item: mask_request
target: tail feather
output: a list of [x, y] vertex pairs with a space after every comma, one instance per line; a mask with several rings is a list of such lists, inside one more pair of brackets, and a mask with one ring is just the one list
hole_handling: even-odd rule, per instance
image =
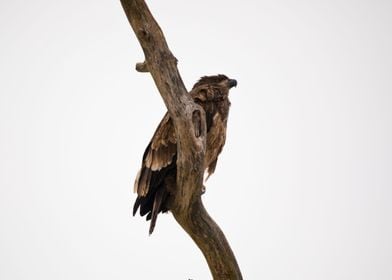
[[153, 230], [154, 230], [158, 214], [160, 212], [162, 203], [163, 200], [165, 195], [165, 191], [164, 188], [160, 188], [156, 193], [154, 199], [153, 208], [151, 214], [151, 219], [149, 231], [149, 234], [152, 234]]
[[143, 197], [140, 206], [140, 215], [143, 216], [152, 211], [154, 198], [155, 196], [155, 192], [150, 194], [149, 194], [145, 197]]
[[133, 207], [133, 216], [139, 211], [140, 215], [143, 216], [147, 215], [146, 220], [151, 220], [150, 223], [149, 234], [153, 232], [159, 213], [168, 211], [168, 208], [166, 204], [170, 196], [168, 182], [171, 181], [175, 182], [176, 174], [176, 157], [174, 156], [172, 163], [167, 166], [155, 171], [145, 167], [142, 168], [135, 182], [135, 188], [137, 191], [138, 196], [135, 201]]
[[133, 215], [134, 217], [141, 203], [141, 197], [137, 197], [137, 198], [134, 204], [133, 209]]

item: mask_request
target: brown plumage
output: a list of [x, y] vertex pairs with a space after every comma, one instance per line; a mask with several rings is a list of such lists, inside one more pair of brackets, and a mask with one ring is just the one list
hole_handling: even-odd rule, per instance
[[[140, 206], [140, 216], [147, 215], [147, 220], [151, 220], [149, 233], [153, 233], [158, 213], [169, 211], [167, 204], [173, 192], [176, 179], [176, 163], [177, 147], [175, 131], [170, 115], [167, 112], [159, 125], [144, 153], [141, 168], [135, 180], [134, 190], [138, 196], [135, 202], [133, 210], [134, 216]], [[218, 157], [225, 143], [227, 121], [230, 104], [228, 97], [229, 89], [237, 84], [236, 80], [230, 79], [223, 75], [202, 77], [194, 86], [190, 93], [194, 101], [198, 104], [202, 106], [206, 113], [207, 133], [206, 150], [204, 167], [208, 174], [208, 178], [215, 170]]]

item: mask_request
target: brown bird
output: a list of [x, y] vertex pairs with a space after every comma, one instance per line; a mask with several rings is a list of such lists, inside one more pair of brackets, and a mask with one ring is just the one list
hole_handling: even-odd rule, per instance
[[[146, 220], [151, 220], [149, 231], [150, 235], [153, 232], [157, 218], [158, 213], [168, 211], [168, 204], [175, 188], [176, 174], [177, 169], [176, 164], [177, 146], [174, 126], [170, 117], [169, 113], [166, 113], [155, 132], [151, 140], [144, 153], [141, 168], [135, 180], [134, 190], [138, 196], [134, 204], [133, 211], [134, 216], [140, 206], [140, 216], [147, 215]], [[217, 75], [215, 76], [204, 76], [194, 85], [190, 93], [191, 96], [196, 103], [202, 106], [206, 113], [207, 136], [206, 145], [206, 151], [204, 163], [204, 168], [208, 174], [207, 179], [215, 170], [218, 157], [225, 143], [227, 122], [230, 104], [228, 97], [229, 90], [237, 85], [237, 81], [224, 75]]]

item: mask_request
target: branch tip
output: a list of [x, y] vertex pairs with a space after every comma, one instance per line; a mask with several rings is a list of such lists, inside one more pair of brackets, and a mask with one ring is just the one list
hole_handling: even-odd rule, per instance
[[137, 63], [135, 69], [137, 70], [135, 71], [146, 73], [144, 72], [149, 72], [148, 66], [146, 61], [139, 63]]

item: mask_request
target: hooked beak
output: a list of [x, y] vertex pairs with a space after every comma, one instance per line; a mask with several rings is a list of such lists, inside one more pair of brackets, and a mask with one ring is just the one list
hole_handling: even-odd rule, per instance
[[234, 79], [229, 79], [228, 82], [229, 88], [236, 87], [237, 85], [237, 81]]

